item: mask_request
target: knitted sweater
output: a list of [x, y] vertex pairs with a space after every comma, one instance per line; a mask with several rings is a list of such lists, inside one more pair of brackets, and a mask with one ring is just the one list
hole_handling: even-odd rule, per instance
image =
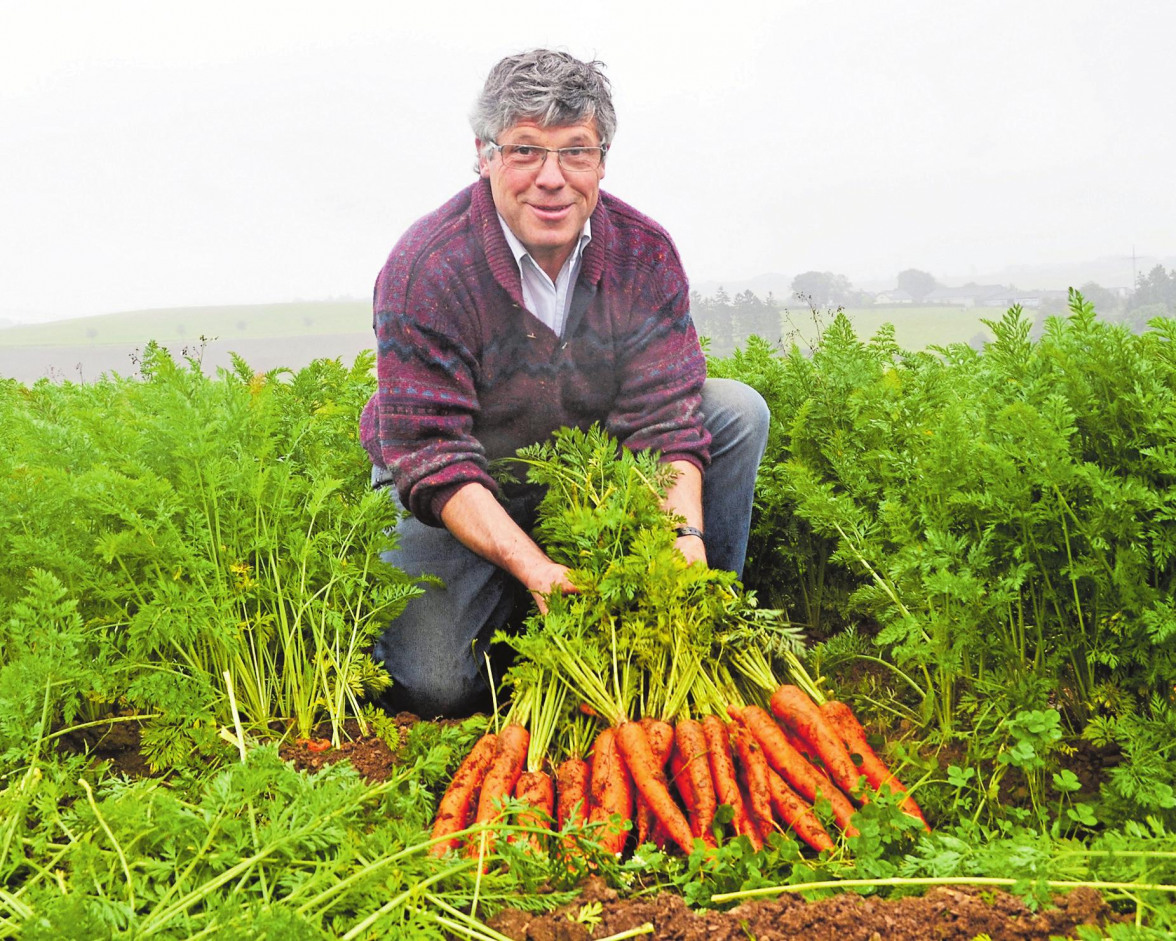
[[374, 327], [377, 340], [378, 389], [361, 414], [360, 438], [375, 467], [377, 483], [395, 482], [403, 505], [422, 522], [439, 527], [442, 506], [461, 487], [474, 480], [499, 493], [487, 469], [489, 461], [514, 455], [519, 447], [545, 440], [559, 427], [600, 424], [627, 448], [659, 450], [663, 460], [686, 460], [703, 469], [708, 465], [710, 438], [698, 411], [706, 365], [689, 312], [688, 285], [675, 246], [662, 228], [621, 201], [603, 192], [591, 217], [592, 239], [586, 247], [567, 325], [559, 337], [523, 306], [519, 270], [501, 229], [487, 179], [481, 179], [411, 227], [394, 248], [378, 278], [374, 298]]

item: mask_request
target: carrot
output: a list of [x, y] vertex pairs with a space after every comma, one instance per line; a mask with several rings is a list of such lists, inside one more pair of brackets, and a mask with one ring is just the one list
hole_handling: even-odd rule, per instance
[[733, 811], [733, 824], [736, 834], [748, 836], [757, 851], [762, 845], [762, 841], [747, 812], [738, 783], [726, 724], [718, 716], [708, 715], [701, 720], [702, 729], [706, 740], [708, 761], [715, 790], [716, 803], [730, 806]]
[[654, 755], [645, 731], [639, 722], [623, 721], [616, 729], [616, 739], [618, 747], [635, 785], [657, 820], [661, 824], [672, 841], [687, 855], [693, 850], [693, 834], [685, 816], [670, 795], [666, 779], [659, 760]]
[[[569, 824], [582, 825], [587, 821], [589, 810], [589, 787], [591, 768], [589, 762], [579, 757], [567, 757], [556, 767], [556, 820], [560, 831], [564, 830]], [[562, 840], [563, 853], [570, 854], [578, 852], [579, 844], [575, 837], [568, 835]]]
[[[474, 797], [481, 785], [496, 751], [497, 734], [488, 732], [479, 739], [458, 768], [439, 804], [432, 831], [433, 838], [446, 836], [464, 828], [471, 804]], [[434, 844], [429, 851], [433, 856], [440, 857], [450, 850], [458, 847], [459, 840], [451, 839]]]
[[819, 852], [834, 849], [834, 843], [826, 830], [821, 824], [811, 806], [792, 790], [778, 773], [769, 767], [768, 774], [772, 807], [778, 820], [787, 825], [808, 845]]
[[772, 826], [772, 816], [771, 793], [768, 775], [769, 766], [760, 746], [744, 724], [736, 721], [730, 731], [730, 738], [740, 761], [740, 768], [749, 803], [751, 817], [762, 834], [767, 834]]
[[601, 730], [597, 735], [593, 748], [593, 759], [590, 789], [589, 818], [590, 822], [603, 824], [600, 841], [604, 849], [620, 857], [627, 835], [627, 826], [615, 827], [609, 822], [614, 815], [619, 816], [622, 821], [628, 821], [633, 815], [633, 784], [617, 746], [615, 729], [611, 727]]
[[832, 730], [817, 706], [807, 694], [796, 685], [783, 684], [773, 694], [770, 701], [771, 709], [778, 719], [789, 727], [817, 753], [833, 781], [848, 795], [852, 795], [857, 788], [861, 775], [839, 736]]
[[[529, 811], [520, 813], [516, 822], [521, 826], [541, 828], [550, 830], [554, 812], [554, 786], [551, 776], [542, 770], [523, 771], [515, 785], [514, 796], [534, 809]], [[540, 850], [544, 848], [540, 833], [524, 833], [519, 837], [528, 844], [532, 850]]]
[[829, 800], [834, 817], [841, 828], [847, 835], [854, 836], [860, 832], [850, 823], [854, 810], [853, 806], [822, 772], [817, 769], [789, 744], [780, 726], [765, 710], [757, 706], [747, 706], [741, 710], [729, 707], [728, 711], [735, 718], [744, 722], [761, 747], [768, 762], [781, 776], [807, 800], [814, 803], [821, 797]]
[[[673, 726], [666, 721], [647, 716], [639, 720], [640, 724], [645, 731], [655, 758], [664, 772], [673, 746], [674, 734]], [[644, 797], [638, 792], [637, 797], [637, 845], [641, 845], [650, 839], [655, 827], [655, 817]], [[662, 843], [664, 843], [664, 832], [662, 832]]]
[[685, 768], [685, 763], [680, 751], [675, 746], [672, 750], [669, 761], [671, 773], [671, 782], [677, 790], [687, 810], [688, 816], [695, 813], [695, 798], [691, 780]]
[[930, 833], [930, 828], [920, 808], [901, 783], [868, 744], [866, 733], [848, 705], [839, 701], [829, 700], [819, 706], [820, 710], [833, 729], [841, 738], [850, 753], [859, 755], [861, 759], [860, 771], [876, 791], [887, 785], [895, 794], [904, 794], [900, 805], [903, 811], [921, 821], [925, 829]]
[[[505, 725], [499, 734], [494, 757], [486, 774], [479, 797], [474, 823], [489, 823], [498, 812], [502, 802], [513, 793], [515, 785], [525, 766], [527, 749], [530, 737], [527, 729], [520, 725], [512, 723]], [[468, 844], [468, 854], [477, 856], [481, 848], [478, 840]], [[488, 837], [485, 845], [487, 854], [493, 849], [493, 837]]]
[[588, 762], [581, 758], [569, 757], [560, 763], [556, 770], [557, 812], [556, 817], [558, 825], [561, 830], [571, 821], [581, 824], [587, 820], [589, 801], [589, 783], [591, 770]]
[[675, 742], [682, 756], [686, 773], [689, 778], [694, 797], [694, 804], [690, 822], [692, 833], [697, 837], [705, 838], [710, 835], [715, 812], [717, 806], [715, 788], [708, 759], [706, 738], [701, 724], [698, 720], [686, 718], [678, 721], [675, 730]]

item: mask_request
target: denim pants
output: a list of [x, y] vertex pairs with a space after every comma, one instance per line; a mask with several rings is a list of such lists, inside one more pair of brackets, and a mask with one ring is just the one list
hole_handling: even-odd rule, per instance
[[[490, 650], [490, 637], [502, 626], [520, 623], [533, 603], [523, 586], [506, 572], [467, 549], [445, 529], [427, 526], [408, 516], [397, 525], [398, 547], [382, 554], [382, 560], [412, 575], [436, 575], [444, 586], [427, 586], [423, 595], [412, 600], [378, 640], [372, 654], [391, 674], [394, 683], [383, 701], [389, 710], [409, 710], [425, 718], [466, 715], [488, 709], [487, 655], [496, 684], [510, 657], [502, 643]], [[743, 574], [756, 474], [765, 449], [770, 415], [758, 391], [731, 379], [707, 379], [702, 392], [702, 414], [712, 436], [711, 463], [703, 478], [704, 539], [709, 566]], [[508, 512], [519, 521], [531, 507], [508, 507]]]

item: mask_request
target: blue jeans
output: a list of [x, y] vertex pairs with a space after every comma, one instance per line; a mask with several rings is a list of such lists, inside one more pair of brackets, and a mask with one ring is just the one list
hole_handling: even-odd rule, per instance
[[[509, 661], [505, 644], [490, 650], [490, 636], [504, 625], [521, 623], [533, 601], [518, 580], [464, 547], [446, 529], [427, 526], [408, 516], [398, 524], [398, 548], [382, 554], [382, 560], [412, 575], [430, 574], [440, 578], [444, 587], [429, 585], [384, 632], [372, 651], [395, 681], [383, 704], [391, 710], [409, 710], [423, 717], [467, 715], [488, 708], [490, 701], [485, 669], [488, 655], [497, 682]], [[742, 574], [748, 540], [756, 474], [765, 449], [770, 415], [762, 396], [747, 385], [731, 379], [707, 379], [701, 396], [704, 421], [712, 436], [711, 463], [704, 476], [703, 491], [705, 542], [709, 565]], [[507, 510], [521, 523], [534, 506], [511, 506]]]

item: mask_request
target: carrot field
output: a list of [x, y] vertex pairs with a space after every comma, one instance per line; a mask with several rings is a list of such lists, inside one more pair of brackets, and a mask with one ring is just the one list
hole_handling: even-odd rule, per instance
[[578, 586], [495, 641], [509, 666], [494, 677], [496, 712], [457, 720], [387, 714], [376, 705], [391, 681], [368, 651], [421, 585], [378, 561], [397, 518], [393, 502], [371, 489], [357, 418], [373, 387], [372, 354], [259, 373], [239, 357], [215, 375], [149, 344], [135, 373], [82, 382], [0, 383], [0, 938], [478, 939], [771, 938], [1171, 938], [1176, 921], [1176, 321], [1158, 319], [1138, 335], [1106, 322], [1075, 292], [1068, 312], [1037, 331], [1017, 308], [984, 323], [988, 341], [905, 349], [886, 324], [864, 336], [841, 314], [817, 319], [802, 349], [754, 338], [709, 370], [756, 386], [773, 413], [744, 578], [684, 563], [660, 500], [671, 479], [655, 455], [628, 453], [599, 428], [566, 429], [495, 471], [546, 488], [535, 536]]

